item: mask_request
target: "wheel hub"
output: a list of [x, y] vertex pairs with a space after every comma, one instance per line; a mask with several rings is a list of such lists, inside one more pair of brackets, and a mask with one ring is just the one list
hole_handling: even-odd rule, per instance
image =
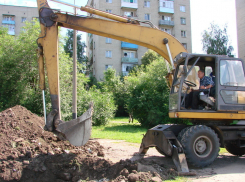
[[206, 145], [205, 141], [201, 139], [197, 141], [196, 144], [196, 150], [197, 152], [202, 153], [205, 151], [207, 146]]
[[213, 149], [213, 146], [211, 140], [206, 136], [200, 136], [198, 137], [197, 137], [193, 144], [193, 149], [196, 155], [201, 158], [205, 158], [205, 157], [209, 156]]

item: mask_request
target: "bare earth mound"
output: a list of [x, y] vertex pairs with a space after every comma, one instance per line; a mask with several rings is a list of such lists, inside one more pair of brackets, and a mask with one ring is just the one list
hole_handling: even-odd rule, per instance
[[[60, 182], [67, 181], [72, 181], [76, 182], [81, 180], [120, 181], [161, 181], [169, 175], [175, 175], [176, 171], [173, 169], [170, 170], [160, 166], [155, 166], [156, 172], [137, 172], [138, 163], [136, 161], [122, 160], [116, 163], [104, 158], [104, 148], [98, 143], [100, 142], [90, 140], [85, 146], [79, 147], [75, 147], [71, 145], [66, 141], [61, 141], [53, 133], [43, 130], [44, 123], [44, 119], [32, 113], [22, 106], [15, 106], [0, 113], [0, 182], [5, 181], [22, 181], [29, 182], [38, 181], [52, 182], [56, 181]], [[144, 163], [144, 159], [139, 162]]]

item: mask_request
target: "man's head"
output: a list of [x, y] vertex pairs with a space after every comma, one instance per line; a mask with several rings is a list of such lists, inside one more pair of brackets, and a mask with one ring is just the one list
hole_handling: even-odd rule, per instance
[[204, 70], [199, 70], [198, 72], [198, 76], [201, 80], [205, 75], [205, 74]]

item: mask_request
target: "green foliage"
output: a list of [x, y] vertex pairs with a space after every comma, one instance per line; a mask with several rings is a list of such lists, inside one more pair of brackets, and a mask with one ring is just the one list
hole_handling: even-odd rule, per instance
[[152, 61], [159, 59], [161, 56], [159, 54], [152, 50], [148, 50], [144, 55], [141, 60], [142, 64], [145, 66], [151, 63], [152, 63]]
[[6, 29], [0, 27], [0, 102], [1, 104], [0, 109], [2, 110], [13, 106], [17, 104], [21, 104], [29, 109], [33, 111], [34, 110], [39, 115], [43, 104], [35, 104], [35, 109], [30, 102], [35, 103], [42, 103], [41, 98], [37, 98], [36, 95], [40, 95], [41, 92], [38, 88], [38, 70], [36, 50], [36, 40], [39, 34], [39, 24], [36, 20], [32, 22], [26, 22], [26, 24], [19, 36], [14, 36], [8, 35]]
[[169, 89], [165, 80], [165, 77], [167, 73], [167, 69], [163, 58], [154, 60], [151, 64], [146, 66], [145, 71], [138, 71], [136, 75], [132, 75], [127, 78], [127, 83], [128, 81], [131, 89], [131, 93], [130, 96], [127, 100], [127, 106], [128, 110], [132, 112], [134, 117], [143, 125], [141, 126], [151, 127], [156, 125], [160, 123], [169, 123], [168, 113], [168, 109]]
[[[38, 74], [38, 68], [36, 51], [37, 47], [36, 40], [39, 36], [39, 31], [40, 29], [39, 24], [36, 20], [35, 22], [26, 22], [26, 25], [20, 35], [15, 37], [7, 34], [7, 28], [0, 27], [0, 110], [2, 110], [20, 104], [35, 113], [40, 115], [43, 113], [41, 91], [38, 86], [39, 77]], [[94, 101], [93, 125], [104, 125], [113, 117], [116, 109], [113, 98], [112, 93], [103, 93], [99, 90], [92, 88], [89, 90], [85, 90], [85, 86], [88, 82], [88, 78], [82, 73], [78, 73], [77, 77], [78, 83], [78, 116], [87, 110], [90, 101]], [[61, 109], [62, 116], [64, 120], [70, 120], [72, 115], [72, 59], [64, 51], [60, 41], [59, 47], [60, 77]], [[51, 106], [48, 88], [48, 84], [47, 83], [46, 96], [47, 113], [50, 111]]]
[[209, 31], [205, 30], [202, 35], [203, 50], [208, 54], [225, 55], [229, 55], [227, 56], [233, 57], [232, 52], [235, 49], [231, 46], [228, 46], [229, 41], [227, 33], [227, 24], [223, 29], [223, 30], [217, 25], [216, 25], [213, 23], [212, 22], [210, 28], [209, 26]]
[[113, 94], [113, 96], [116, 106], [117, 104], [117, 109], [116, 116], [128, 116], [128, 114], [126, 111], [125, 104], [126, 104], [125, 102], [128, 96], [129, 92], [127, 85], [123, 82], [120, 76], [116, 75], [116, 70], [111, 68], [110, 68], [105, 71], [104, 72], [104, 81], [98, 83], [99, 87], [100, 89], [101, 87], [102, 92], [109, 92]]
[[[81, 64], [77, 66], [81, 67], [79, 71], [84, 73], [87, 69], [87, 63], [88, 59], [87, 56], [84, 55], [85, 51], [85, 46], [86, 48], [85, 42], [82, 42], [82, 39], [81, 34], [77, 34], [77, 61]], [[64, 48], [65, 52], [70, 56], [68, 57], [73, 57], [73, 30], [67, 30], [67, 37], [65, 39], [65, 43]]]
[[[82, 115], [88, 108], [91, 101], [93, 102], [94, 106], [93, 121], [93, 125], [105, 125], [110, 119], [114, 117], [114, 115], [116, 108], [113, 98], [111, 93], [103, 93], [99, 90], [94, 87], [90, 88], [90, 90], [86, 90], [85, 87], [89, 80], [84, 74], [78, 72], [77, 79], [78, 80], [77, 87], [77, 106], [78, 116]], [[60, 82], [61, 104], [61, 110], [63, 118], [67, 121], [72, 119], [72, 63], [70, 60], [69, 56], [61, 53], [60, 56]]]

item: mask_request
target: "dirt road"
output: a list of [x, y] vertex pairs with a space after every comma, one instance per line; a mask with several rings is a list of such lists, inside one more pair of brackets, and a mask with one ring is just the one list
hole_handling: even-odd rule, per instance
[[[218, 157], [213, 164], [205, 168], [201, 169], [194, 168], [190, 166], [190, 170], [197, 173], [197, 176], [189, 178], [188, 177], [188, 181], [201, 182], [211, 181], [215, 182], [220, 181], [230, 181], [228, 182], [237, 181], [245, 181], [245, 157], [240, 157], [234, 156], [228, 153], [224, 154], [219, 156]], [[100, 143], [104, 148], [105, 158], [110, 160], [114, 162], [118, 162], [122, 159], [126, 160], [127, 159], [134, 160], [132, 161], [139, 160], [143, 157], [137, 154], [139, 148], [139, 144], [130, 143], [123, 141], [118, 140], [98, 139], [93, 139]], [[154, 148], [150, 148], [144, 158], [150, 165], [152, 161], [157, 164], [161, 166], [170, 167], [175, 167], [171, 159], [163, 156], [157, 152]]]

